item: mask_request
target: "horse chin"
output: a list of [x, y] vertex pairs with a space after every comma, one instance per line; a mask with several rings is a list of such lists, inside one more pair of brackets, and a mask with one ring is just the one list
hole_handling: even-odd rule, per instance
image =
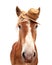
[[22, 60], [26, 63], [32, 63], [32, 59], [30, 60], [26, 59]]
[[31, 63], [33, 61], [31, 60], [25, 60], [25, 63]]

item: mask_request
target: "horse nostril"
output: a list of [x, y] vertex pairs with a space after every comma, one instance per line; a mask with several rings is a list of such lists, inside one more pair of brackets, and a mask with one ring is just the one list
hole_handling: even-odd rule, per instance
[[36, 55], [35, 51], [34, 53], [34, 57]]
[[25, 52], [23, 52], [22, 55], [25, 59]]

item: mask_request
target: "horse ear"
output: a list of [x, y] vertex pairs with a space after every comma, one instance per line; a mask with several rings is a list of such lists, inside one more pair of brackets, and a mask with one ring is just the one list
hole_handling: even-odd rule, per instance
[[40, 6], [38, 9], [38, 14], [40, 14]]
[[18, 17], [21, 13], [21, 11], [17, 5], [16, 9], [16, 13]]

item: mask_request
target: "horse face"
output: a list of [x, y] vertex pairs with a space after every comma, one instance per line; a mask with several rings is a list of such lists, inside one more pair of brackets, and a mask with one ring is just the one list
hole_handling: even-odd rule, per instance
[[[37, 55], [37, 50], [36, 50], [35, 41], [36, 41], [36, 29], [38, 25], [38, 23], [28, 18], [28, 17], [25, 12], [22, 12], [18, 7], [16, 8], [16, 12], [19, 18], [18, 20], [19, 23], [18, 23], [18, 27], [19, 27], [19, 41], [20, 41], [22, 48], [21, 55], [24, 61], [26, 61], [26, 62], [31, 62], [33, 58], [34, 59], [36, 56]], [[35, 15], [35, 18], [36, 18], [35, 21], [39, 15], [39, 9], [37, 11], [38, 11], [38, 13], [37, 12], [35, 13], [36, 15]], [[31, 12], [31, 11], [30, 12]], [[34, 17], [34, 16], [33, 16]], [[37, 17], [36, 16], [37, 16]]]
[[24, 21], [18, 24], [19, 30], [19, 36], [20, 42], [22, 46], [22, 48], [21, 55], [24, 60], [28, 60], [30, 62], [36, 55], [36, 48], [35, 44], [36, 36], [36, 29], [38, 24], [35, 22], [30, 21], [32, 20], [25, 20], [24, 18]]

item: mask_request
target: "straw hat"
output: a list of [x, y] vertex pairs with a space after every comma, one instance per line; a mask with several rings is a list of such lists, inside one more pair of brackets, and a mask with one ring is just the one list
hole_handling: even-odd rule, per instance
[[17, 16], [18, 16], [20, 20], [21, 17], [25, 19], [29, 19], [35, 21], [37, 21], [35, 20], [39, 17], [40, 9], [39, 7], [38, 9], [30, 8], [26, 13], [25, 11], [21, 11], [17, 5], [16, 10]]
[[36, 9], [32, 8], [30, 9], [29, 9], [27, 13], [26, 13], [28, 17], [34, 20], [35, 20], [39, 17], [40, 9], [41, 8]]

